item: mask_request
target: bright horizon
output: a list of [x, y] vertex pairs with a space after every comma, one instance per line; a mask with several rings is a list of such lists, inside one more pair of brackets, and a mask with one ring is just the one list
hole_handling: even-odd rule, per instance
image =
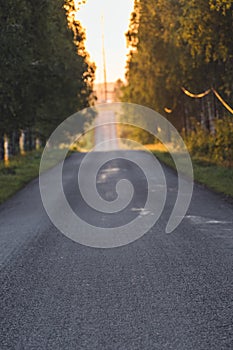
[[124, 80], [126, 62], [127, 58], [127, 53], [125, 33], [127, 32], [129, 24], [130, 15], [133, 9], [134, 0], [118, 0], [118, 2], [111, 0], [99, 0], [97, 5], [97, 0], [87, 0], [86, 4], [82, 5], [77, 14], [77, 19], [79, 20], [86, 31], [86, 48], [92, 61], [94, 61], [97, 67], [96, 72], [96, 78], [95, 83], [102, 83], [104, 79], [102, 49], [102, 24], [101, 17], [104, 17], [105, 52], [106, 54], [107, 80], [109, 82], [115, 82], [118, 78]]

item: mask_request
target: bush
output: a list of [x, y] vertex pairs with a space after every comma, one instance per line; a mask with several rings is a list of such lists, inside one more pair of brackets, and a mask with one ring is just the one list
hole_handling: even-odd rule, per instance
[[215, 127], [216, 131], [214, 136], [212, 136], [214, 146], [213, 149], [213, 158], [216, 162], [221, 164], [222, 163], [226, 164], [228, 166], [233, 166], [233, 117], [229, 117], [224, 119], [218, 120], [216, 120], [215, 125]]
[[223, 119], [218, 119], [214, 121], [215, 127], [215, 132], [211, 134], [207, 129], [198, 122], [192, 120], [192, 128], [184, 138], [188, 149], [192, 156], [203, 157], [211, 162], [229, 167], [233, 166], [233, 117], [226, 117]]
[[143, 145], [149, 144], [153, 144], [155, 142], [155, 138], [154, 135], [151, 134], [145, 130], [136, 126], [126, 125], [120, 127], [120, 138], [125, 139], [129, 139], [139, 143]]

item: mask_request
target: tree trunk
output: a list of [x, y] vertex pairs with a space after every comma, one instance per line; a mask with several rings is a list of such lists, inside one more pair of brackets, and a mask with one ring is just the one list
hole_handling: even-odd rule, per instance
[[215, 131], [214, 122], [214, 118], [213, 105], [211, 100], [212, 100], [210, 96], [208, 95], [207, 103], [208, 113], [208, 117], [209, 131], [212, 133], [216, 132]]
[[0, 160], [4, 160], [4, 137], [2, 134], [0, 137]]

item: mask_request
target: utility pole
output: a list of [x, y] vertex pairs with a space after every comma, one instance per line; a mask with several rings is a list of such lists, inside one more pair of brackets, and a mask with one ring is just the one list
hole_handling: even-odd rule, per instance
[[103, 63], [104, 79], [104, 97], [106, 103], [107, 101], [107, 80], [106, 65], [106, 61], [105, 46], [104, 29], [104, 17], [103, 14], [101, 18], [102, 20], [102, 47]]

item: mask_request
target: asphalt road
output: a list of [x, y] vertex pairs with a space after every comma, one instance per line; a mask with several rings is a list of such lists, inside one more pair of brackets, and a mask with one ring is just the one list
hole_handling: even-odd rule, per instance
[[[167, 181], [168, 194], [164, 210], [160, 218], [151, 230], [138, 240], [128, 245], [112, 249], [95, 249], [74, 242], [59, 232], [49, 220], [41, 202], [37, 178], [16, 195], [0, 207], [0, 241], [1, 283], [0, 346], [1, 350], [131, 350], [218, 350], [233, 349], [233, 233], [232, 229], [233, 215], [233, 207], [219, 196], [195, 184], [192, 202], [187, 214], [178, 228], [171, 234], [165, 234], [165, 228], [177, 194], [177, 178], [174, 171], [163, 166]], [[97, 187], [101, 195], [107, 200], [113, 200], [116, 196], [116, 183], [124, 177], [130, 179], [135, 189], [135, 193], [129, 206], [117, 215], [101, 214], [85, 205], [75, 185], [76, 172], [85, 154], [75, 154], [66, 160], [63, 180], [65, 192], [72, 208], [81, 217], [94, 225], [108, 227], [124, 224], [138, 215], [144, 215], [143, 208], [146, 198], [147, 183], [142, 171], [131, 163], [120, 158], [133, 152], [138, 158], [148, 156], [143, 151], [111, 151], [114, 159], [101, 169], [97, 178]], [[101, 152], [94, 152], [93, 158], [101, 157]]]
[[[95, 150], [98, 151], [108, 151], [118, 149], [119, 147], [117, 136], [116, 128], [114, 123], [116, 123], [117, 119], [114, 112], [110, 111], [106, 110], [108, 111], [103, 111], [99, 114], [95, 120]], [[98, 125], [102, 125], [99, 128]]]

